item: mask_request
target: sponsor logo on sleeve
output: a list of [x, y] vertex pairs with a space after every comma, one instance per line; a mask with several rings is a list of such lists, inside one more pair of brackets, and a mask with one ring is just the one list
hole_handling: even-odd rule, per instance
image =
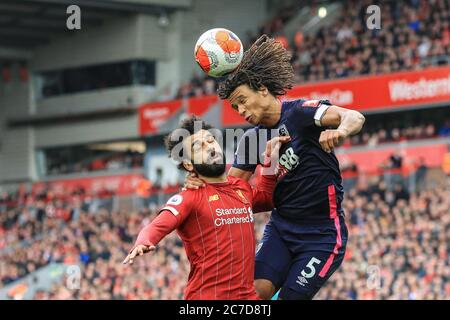
[[168, 200], [167, 204], [170, 205], [178, 205], [182, 203], [183, 199], [184, 198], [180, 195], [175, 195], [173, 196]]
[[302, 105], [303, 106], [312, 107], [316, 107], [320, 104], [320, 100], [307, 100], [309, 101], [305, 101]]

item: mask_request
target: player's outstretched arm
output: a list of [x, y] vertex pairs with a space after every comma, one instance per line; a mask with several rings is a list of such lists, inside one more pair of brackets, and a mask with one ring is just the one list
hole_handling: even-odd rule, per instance
[[319, 142], [325, 152], [331, 152], [336, 147], [342, 144], [344, 140], [348, 137], [359, 133], [362, 128], [365, 121], [365, 117], [360, 112], [332, 105], [325, 112], [320, 121], [321, 126], [326, 127], [331, 127], [337, 129], [329, 129], [322, 132], [319, 138]]
[[155, 250], [155, 246], [153, 245], [148, 246], [146, 245], [138, 245], [129, 253], [125, 259], [124, 258], [123, 264], [133, 264], [135, 257], [140, 256], [144, 255], [143, 254], [151, 252]]
[[144, 254], [155, 250], [155, 245], [157, 245], [164, 237], [175, 229], [178, 222], [176, 217], [171, 212], [167, 210], [163, 210], [155, 219], [141, 230], [133, 247], [123, 262], [123, 264], [133, 264], [135, 258]]

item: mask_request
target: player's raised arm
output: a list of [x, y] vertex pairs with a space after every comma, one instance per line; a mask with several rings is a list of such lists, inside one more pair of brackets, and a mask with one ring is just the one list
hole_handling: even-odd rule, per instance
[[319, 128], [320, 130], [308, 131], [318, 133], [319, 142], [323, 150], [329, 153], [336, 147], [340, 145], [348, 137], [356, 134], [361, 130], [365, 120], [364, 116], [360, 112], [336, 106], [332, 104], [327, 100], [299, 100], [299, 104], [294, 110], [291, 116], [292, 120], [301, 128]]
[[273, 191], [275, 187], [277, 179], [276, 173], [279, 155], [279, 151], [282, 144], [290, 141], [290, 136], [278, 136], [280, 137], [275, 137], [268, 141], [264, 156], [264, 166], [261, 171], [261, 174], [257, 177], [255, 186], [253, 188], [253, 199], [252, 204], [254, 213], [263, 212], [272, 210], [274, 206], [273, 201]]
[[362, 128], [365, 121], [365, 117], [360, 112], [332, 105], [331, 104], [324, 112], [319, 119], [315, 119], [319, 122], [317, 124], [323, 127], [330, 127], [336, 129], [328, 129], [322, 132], [319, 139], [319, 143], [326, 152], [331, 152], [336, 147], [340, 145], [349, 136], [359, 133]]
[[253, 172], [248, 171], [240, 169], [235, 167], [231, 167], [228, 172], [228, 176], [232, 176], [235, 177], [240, 178], [246, 181], [249, 181], [253, 174]]
[[240, 140], [235, 154], [234, 161], [232, 166], [229, 170], [228, 175], [242, 179], [248, 181], [250, 180], [258, 164], [259, 150], [259, 145], [258, 134], [255, 129], [247, 130]]

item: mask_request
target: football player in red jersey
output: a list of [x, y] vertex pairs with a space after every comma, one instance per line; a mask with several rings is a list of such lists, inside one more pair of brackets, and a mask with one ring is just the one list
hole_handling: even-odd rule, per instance
[[[182, 145], [179, 155], [183, 156], [179, 167], [189, 172], [194, 172], [207, 183], [205, 188], [194, 190], [186, 190], [172, 197], [161, 210], [159, 215], [149, 224], [141, 230], [133, 248], [122, 263], [131, 265], [136, 257], [155, 250], [155, 247], [162, 238], [176, 229], [183, 242], [191, 267], [185, 294], [185, 299], [258, 299], [254, 285], [255, 253], [255, 239], [253, 221], [253, 213], [272, 210], [272, 192], [276, 181], [274, 175], [261, 175], [253, 189], [246, 180], [226, 175], [224, 154], [221, 147], [209, 131], [211, 127], [194, 116], [181, 122], [181, 128], [190, 133], [181, 141]], [[278, 157], [279, 150], [281, 143], [288, 141], [290, 137], [278, 137], [273, 139], [266, 150], [266, 156]], [[171, 155], [180, 142], [175, 130], [166, 138], [166, 146]], [[196, 121], [200, 129], [195, 133]]]

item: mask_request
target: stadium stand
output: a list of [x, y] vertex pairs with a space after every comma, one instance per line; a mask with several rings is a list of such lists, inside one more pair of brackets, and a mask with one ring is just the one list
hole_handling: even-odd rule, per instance
[[[91, 198], [81, 201], [78, 194], [70, 194], [64, 200], [30, 201], [25, 206], [12, 208], [0, 207], [2, 244], [0, 248], [0, 286], [5, 286], [38, 269], [51, 263], [81, 266], [82, 278], [79, 290], [71, 290], [57, 282], [49, 290], [38, 290], [33, 299], [182, 299], [185, 281], [189, 272], [189, 264], [178, 236], [174, 232], [162, 241], [155, 255], [138, 261], [133, 267], [125, 267], [121, 263], [140, 228], [153, 219], [157, 212], [146, 209], [135, 212], [112, 212], [107, 203], [95, 204], [101, 198]], [[355, 187], [346, 193], [345, 209], [351, 239], [343, 266], [319, 294], [317, 299], [448, 299], [450, 295], [449, 277], [450, 203], [448, 196], [450, 189], [450, 176], [440, 182], [430, 181], [426, 190], [412, 194], [400, 185], [389, 191], [381, 177], [375, 177], [369, 182], [360, 179]], [[257, 239], [261, 239], [264, 226], [268, 219], [267, 212], [257, 216], [255, 224]], [[65, 205], [72, 210], [60, 210]], [[62, 277], [61, 282], [67, 281], [66, 277]], [[5, 251], [6, 246], [14, 249]], [[15, 291], [10, 290], [12, 298]], [[46, 197], [51, 197], [51, 191]]]
[[[382, 74], [399, 71], [417, 70], [431, 66], [448, 64], [450, 60], [450, 9], [448, 1], [379, 1], [383, 18], [383, 28], [372, 30], [366, 29], [365, 10], [370, 1], [344, 1], [341, 13], [336, 23], [322, 28], [315, 34], [304, 34], [300, 29], [291, 41], [284, 41], [292, 54], [292, 61], [297, 78], [297, 82], [301, 83], [366, 75]], [[205, 78], [195, 75], [190, 82], [182, 85], [177, 94], [177, 98], [212, 94], [216, 86], [213, 78]], [[273, 36], [282, 36], [286, 12], [292, 12], [292, 8], [288, 8], [282, 12], [270, 22], [259, 29], [261, 34], [266, 33]], [[249, 36], [250, 41], [247, 45], [257, 38], [256, 36]]]

